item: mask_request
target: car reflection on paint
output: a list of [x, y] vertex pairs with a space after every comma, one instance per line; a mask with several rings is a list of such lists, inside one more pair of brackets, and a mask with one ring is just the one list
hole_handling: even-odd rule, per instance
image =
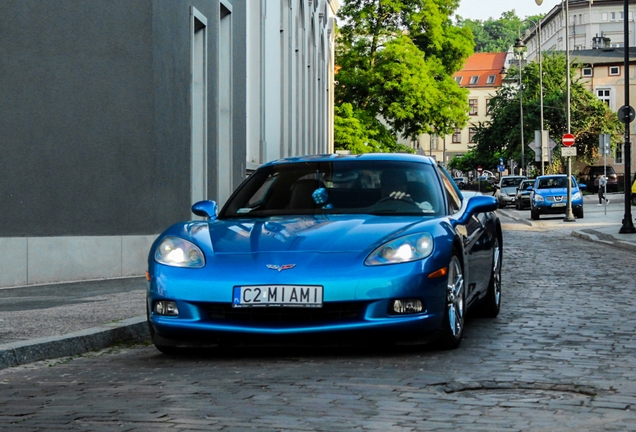
[[217, 215], [217, 204], [210, 200], [193, 204], [192, 213], [206, 219], [174, 223], [155, 240], [149, 255], [147, 306], [148, 321], [153, 343], [161, 352], [174, 352], [183, 347], [243, 341], [273, 342], [326, 336], [330, 341], [337, 337], [392, 341], [435, 341], [443, 348], [456, 348], [462, 340], [466, 314], [469, 309], [494, 318], [500, 311], [501, 295], [502, 232], [496, 212], [497, 202], [493, 196], [464, 197], [448, 173], [431, 158], [413, 155], [371, 154], [350, 156], [323, 155], [284, 159], [263, 165], [241, 184]]

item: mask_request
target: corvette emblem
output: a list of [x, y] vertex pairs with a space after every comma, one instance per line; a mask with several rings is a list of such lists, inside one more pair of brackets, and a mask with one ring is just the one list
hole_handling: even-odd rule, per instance
[[283, 265], [281, 266], [268, 264], [267, 267], [267, 268], [280, 271], [294, 268], [296, 264], [291, 264]]

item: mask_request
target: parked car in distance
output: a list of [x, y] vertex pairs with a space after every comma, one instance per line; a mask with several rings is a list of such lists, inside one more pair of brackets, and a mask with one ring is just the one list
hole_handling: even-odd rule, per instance
[[586, 166], [578, 177], [578, 182], [586, 185], [587, 190], [594, 193], [598, 192], [599, 179], [606, 171], [607, 185], [606, 187], [608, 192], [618, 192], [618, 177], [612, 165], [605, 166], [601, 165], [595, 166]]
[[517, 189], [519, 185], [522, 181], [528, 178], [525, 176], [502, 176], [497, 186], [496, 187], [495, 196], [498, 200], [498, 204], [499, 208], [504, 208], [508, 205], [515, 205], [516, 201], [516, 195]]
[[516, 193], [516, 199], [515, 206], [517, 210], [522, 210], [530, 207], [530, 200], [532, 188], [535, 181], [534, 179], [526, 179], [521, 182], [517, 188]]
[[486, 182], [490, 184], [491, 186], [495, 184], [497, 179], [493, 176], [487, 175], [482, 175], [480, 176], [479, 176], [473, 180], [473, 184], [476, 184], [480, 182]]
[[215, 201], [201, 201], [193, 204], [191, 212], [203, 219], [183, 221], [170, 226], [154, 241], [148, 257], [147, 318], [152, 341], [158, 350], [167, 354], [188, 346], [213, 346], [225, 343], [252, 342], [263, 344], [271, 342], [348, 339], [399, 342], [435, 341], [443, 349], [457, 348], [463, 336], [466, 315], [469, 311], [493, 318], [499, 313], [501, 296], [502, 228], [496, 211], [497, 203], [493, 196], [464, 197], [448, 172], [428, 156], [383, 153], [345, 156], [319, 155], [283, 159], [263, 164], [235, 190], [219, 213]]
[[[566, 214], [567, 208], [567, 174], [555, 174], [536, 177], [531, 194], [531, 219], [538, 220], [541, 214]], [[579, 185], [573, 175], [571, 179], [572, 209], [573, 215], [581, 220], [584, 216], [582, 189], [586, 188], [584, 184]]]
[[466, 177], [454, 177], [453, 179], [457, 185], [460, 189], [465, 189], [468, 184], [468, 178]]

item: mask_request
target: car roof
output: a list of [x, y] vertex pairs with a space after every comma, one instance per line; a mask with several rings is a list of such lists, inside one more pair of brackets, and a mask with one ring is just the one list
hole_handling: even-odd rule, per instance
[[536, 179], [553, 178], [563, 177], [567, 177], [567, 174], [548, 174], [550, 175], [545, 175], [536, 177]]
[[430, 165], [436, 165], [435, 160], [429, 156], [401, 153], [364, 153], [366, 154], [352, 155], [328, 154], [311, 155], [285, 158], [272, 161], [264, 164], [263, 166], [272, 165], [309, 162], [322, 162], [345, 161], [382, 161], [413, 162], [422, 163]]

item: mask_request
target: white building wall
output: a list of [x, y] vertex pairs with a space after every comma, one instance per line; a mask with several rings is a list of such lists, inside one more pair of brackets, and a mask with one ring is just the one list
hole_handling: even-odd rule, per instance
[[[585, 49], [592, 49], [592, 38], [596, 36], [604, 36], [610, 38], [612, 46], [624, 46], [624, 21], [619, 16], [624, 10], [623, 3], [614, 2], [610, 5], [592, 2], [588, 2], [576, 5], [570, 4], [568, 10], [570, 24], [569, 33], [570, 50]], [[565, 7], [561, 11], [561, 6], [557, 5], [549, 12], [541, 23], [541, 51], [565, 51]], [[539, 47], [536, 29], [539, 23], [535, 23], [535, 27], [528, 30], [524, 38], [527, 49], [527, 60], [532, 60], [536, 57]], [[629, 46], [636, 47], [636, 0], [629, 0], [628, 10], [629, 30]]]
[[248, 47], [246, 84], [248, 88], [247, 106], [247, 167], [253, 169], [263, 163], [283, 157], [333, 152], [333, 89], [334, 45], [333, 24], [339, 4], [334, 0], [262, 0], [251, 3], [248, 9], [247, 43]]

